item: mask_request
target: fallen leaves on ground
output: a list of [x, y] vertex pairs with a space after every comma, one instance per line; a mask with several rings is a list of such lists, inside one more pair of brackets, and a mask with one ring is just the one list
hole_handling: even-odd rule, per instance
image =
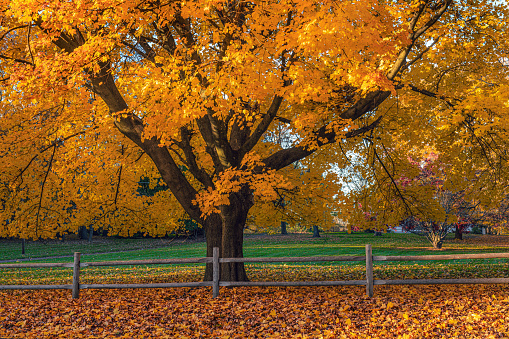
[[[80, 300], [71, 300], [71, 291], [0, 291], [0, 338], [241, 338], [504, 338], [509, 338], [509, 290], [506, 285], [431, 285], [425, 286], [375, 286], [375, 298], [366, 298], [364, 287], [251, 288], [222, 288], [219, 299], [212, 299], [210, 288], [95, 290], [82, 290]], [[475, 262], [461, 264], [436, 262], [432, 263], [375, 266], [375, 279], [509, 277], [509, 268], [506, 263], [483, 264]], [[81, 283], [134, 283], [198, 281], [203, 274], [203, 266], [145, 266], [94, 268], [83, 268]], [[364, 280], [365, 269], [363, 265], [259, 265], [249, 265], [248, 270], [252, 281], [342, 280]], [[2, 270], [0, 284], [54, 284], [71, 282], [71, 269], [50, 269]]]
[[457, 338], [509, 338], [509, 289], [504, 285], [464, 285], [428, 286], [375, 286], [375, 297], [368, 298], [363, 287], [247, 288], [221, 288], [219, 299], [212, 299], [210, 288], [98, 290], [82, 290], [79, 299], [73, 301], [69, 290], [33, 291], [0, 291], [0, 337], [5, 338], [240, 338]]

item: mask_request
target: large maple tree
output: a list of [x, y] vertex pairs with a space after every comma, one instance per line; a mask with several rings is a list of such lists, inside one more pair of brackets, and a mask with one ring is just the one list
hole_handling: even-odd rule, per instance
[[[454, 131], [464, 122], [481, 137], [494, 128], [503, 131], [507, 120], [507, 44], [504, 34], [507, 9], [503, 4], [480, 1], [425, 0], [421, 1], [234, 1], [212, 0], [189, 1], [95, 0], [1, 0], [2, 15], [0, 32], [2, 201], [2, 234], [11, 236], [50, 237], [88, 222], [101, 222], [125, 233], [138, 223], [137, 229], [151, 234], [163, 234], [185, 213], [205, 228], [208, 256], [217, 245], [223, 257], [242, 257], [243, 230], [251, 207], [258, 201], [278, 201], [282, 191], [302, 186], [304, 172], [326, 167], [324, 163], [355, 151], [362, 137], [384, 126], [385, 135], [404, 143], [435, 132], [434, 118], [440, 120], [440, 128]], [[152, 197], [136, 197], [139, 179], [149, 178], [154, 186], [159, 176], [170, 190], [160, 190]], [[247, 280], [242, 263], [223, 264], [222, 280]], [[269, 136], [284, 125], [287, 141], [279, 143]], [[318, 175], [325, 183], [306, 191], [306, 195], [337, 184]], [[454, 142], [464, 143], [467, 138], [459, 132]], [[403, 93], [407, 99], [401, 106], [397, 102]], [[155, 222], [144, 224], [147, 213]], [[402, 135], [403, 130], [413, 132], [413, 137]], [[301, 166], [288, 166], [300, 160]], [[205, 278], [212, 278], [208, 267]]]

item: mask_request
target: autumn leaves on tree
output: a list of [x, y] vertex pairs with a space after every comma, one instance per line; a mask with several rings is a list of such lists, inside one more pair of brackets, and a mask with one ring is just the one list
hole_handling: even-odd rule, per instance
[[[485, 1], [436, 1], [228, 1], [216, 0], [184, 1], [94, 0], [70, 1], [2, 0], [0, 43], [1, 103], [0, 151], [2, 163], [2, 236], [49, 237], [91, 222], [122, 234], [139, 231], [158, 236], [172, 229], [184, 214], [200, 223], [206, 232], [208, 256], [217, 245], [223, 257], [241, 257], [243, 230], [252, 207], [273, 210], [284, 194], [315, 197], [320, 209], [329, 208], [341, 201], [350, 207], [357, 198], [341, 194], [339, 181], [329, 165], [346, 166], [348, 157], [368, 147], [375, 170], [390, 178], [398, 164], [389, 164], [389, 153], [414, 154], [433, 151], [444, 155], [457, 177], [482, 173], [487, 178], [501, 168], [507, 121], [507, 46], [504, 19], [508, 17], [506, 7]], [[170, 189], [158, 191], [153, 197], [135, 195], [141, 177], [149, 177], [154, 186], [160, 177]], [[233, 263], [222, 266], [222, 280], [246, 280], [243, 265]], [[287, 139], [283, 144], [270, 137], [284, 126]], [[466, 163], [469, 173], [459, 172], [459, 163]], [[395, 201], [376, 195], [375, 201]]]

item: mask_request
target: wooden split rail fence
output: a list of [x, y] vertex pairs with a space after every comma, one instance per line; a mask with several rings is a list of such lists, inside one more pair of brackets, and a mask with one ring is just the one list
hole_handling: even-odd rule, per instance
[[[64, 263], [0, 264], [0, 269], [55, 267], [73, 267], [73, 277], [72, 284], [52, 285], [0, 285], [0, 290], [9, 290], [72, 289], [72, 298], [78, 298], [80, 289], [108, 289], [131, 288], [163, 288], [186, 287], [212, 287], [214, 299], [219, 295], [219, 286], [328, 286], [365, 285], [367, 295], [373, 297], [373, 285], [396, 285], [435, 284], [496, 284], [509, 283], [509, 278], [450, 279], [412, 279], [390, 280], [375, 280], [373, 276], [373, 261], [411, 261], [477, 259], [509, 258], [509, 253], [456, 254], [452, 255], [388, 256], [372, 256], [372, 247], [368, 243], [365, 256], [329, 256], [307, 257], [276, 257], [254, 258], [219, 258], [219, 248], [214, 248], [212, 257], [172, 259], [90, 262], [81, 263], [81, 253], [74, 253], [74, 263]], [[366, 269], [366, 280], [330, 281], [298, 281], [238, 282], [220, 281], [220, 263], [239, 262], [257, 263], [276, 262], [326, 262], [340, 261], [364, 261]], [[182, 264], [189, 263], [213, 263], [213, 280], [200, 282], [168, 283], [133, 284], [79, 284], [80, 269], [85, 267], [104, 266], [133, 265]]]

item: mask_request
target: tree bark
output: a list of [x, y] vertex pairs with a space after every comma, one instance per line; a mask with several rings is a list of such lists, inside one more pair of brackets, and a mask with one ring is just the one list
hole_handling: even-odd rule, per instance
[[[243, 234], [249, 210], [252, 207], [251, 194], [246, 187], [242, 193], [232, 193], [230, 196], [230, 204], [220, 207], [220, 214], [215, 214], [208, 217], [204, 224], [207, 241], [207, 256], [211, 257], [215, 246], [220, 248], [220, 258], [239, 258], [243, 257]], [[244, 263], [222, 263], [220, 266], [220, 279], [223, 281], [248, 281]], [[208, 281], [212, 280], [212, 264], [207, 264], [205, 272], [204, 280]]]
[[462, 240], [463, 240], [463, 236], [462, 238], [463, 233], [462, 233], [459, 225], [456, 225], [455, 230], [455, 239]]
[[285, 235], [289, 234], [287, 232], [287, 222], [283, 221], [281, 221], [281, 235]]
[[78, 230], [78, 237], [83, 240], [88, 239], [88, 232], [86, 226], [80, 226]]
[[320, 237], [319, 230], [318, 226], [314, 225], [313, 228], [313, 238]]
[[443, 238], [435, 234], [433, 234], [431, 238], [431, 242], [434, 249], [441, 249], [443, 244]]

